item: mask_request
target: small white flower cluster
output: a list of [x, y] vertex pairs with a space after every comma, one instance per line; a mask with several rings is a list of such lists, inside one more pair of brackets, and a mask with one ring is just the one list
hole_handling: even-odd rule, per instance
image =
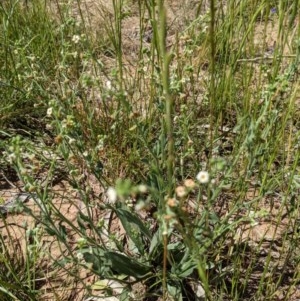
[[[191, 179], [187, 179], [184, 183], [184, 186], [178, 186], [175, 190], [177, 197], [182, 198], [188, 195], [189, 191], [190, 191], [196, 186], [195, 182]], [[108, 199], [108, 204], [115, 204], [118, 198], [118, 195], [116, 189], [112, 187], [109, 187], [106, 192], [106, 195]], [[205, 184], [209, 183], [210, 179], [209, 173], [206, 171], [200, 171], [196, 176], [196, 180], [201, 184]], [[169, 207], [176, 207], [177, 203], [175, 199], [171, 198], [170, 198], [167, 203]], [[144, 185], [140, 185], [138, 190], [140, 191], [138, 192], [144, 193], [147, 191], [147, 187]], [[141, 210], [144, 206], [145, 204], [142, 202], [137, 204], [136, 209], [137, 211]]]
[[72, 40], [75, 44], [79, 44], [78, 43], [80, 40], [80, 36], [78, 35], [73, 35]]
[[[113, 187], [109, 187], [106, 191], [106, 195], [108, 199], [107, 203], [110, 204], [115, 204], [117, 201], [119, 196], [119, 198], [121, 198], [127, 206], [132, 207], [133, 205], [133, 199], [132, 198], [122, 199], [122, 196], [118, 195], [118, 194], [117, 190]], [[141, 184], [135, 187], [134, 188], [134, 192], [143, 194], [147, 193], [148, 189], [149, 188], [145, 185]], [[136, 206], [136, 210], [138, 211], [142, 209], [147, 205], [146, 203], [142, 201], [143, 202], [138, 202], [138, 204]]]
[[10, 164], [12, 164], [16, 161], [17, 157], [15, 153], [13, 152], [8, 154], [6, 151], [4, 154], [3, 152], [3, 156], [6, 156], [7, 159]]

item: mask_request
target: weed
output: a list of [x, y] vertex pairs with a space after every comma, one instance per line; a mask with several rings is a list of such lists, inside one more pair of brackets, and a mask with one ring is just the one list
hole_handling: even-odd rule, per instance
[[[195, 4], [177, 1], [117, 1], [93, 3], [88, 1], [54, 2], [34, 0], [26, 4], [10, 0], [0, 4], [1, 27], [0, 74], [0, 126], [1, 208], [7, 208], [8, 191], [20, 196], [26, 192], [29, 197], [26, 201], [13, 202], [12, 210], [2, 217], [0, 224], [10, 234], [6, 236], [1, 232], [0, 296], [5, 300], [35, 300], [51, 294], [52, 300], [88, 300], [91, 296], [122, 300], [297, 300], [298, 271], [299, 167], [299, 3], [295, 1], [201, 1]], [[21, 215], [31, 219], [25, 230], [25, 237], [14, 237], [15, 218]], [[16, 240], [28, 242], [25, 251], [17, 248], [15, 258], [8, 247]], [[61, 281], [58, 287], [54, 280], [55, 276]]]

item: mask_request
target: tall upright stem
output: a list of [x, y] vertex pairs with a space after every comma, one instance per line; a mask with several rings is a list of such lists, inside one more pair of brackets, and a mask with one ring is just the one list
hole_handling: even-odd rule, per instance
[[166, 103], [165, 120], [166, 129], [167, 135], [167, 171], [168, 189], [168, 193], [170, 197], [173, 193], [174, 185], [174, 157], [175, 159], [174, 150], [173, 123], [174, 103], [173, 97], [170, 95], [169, 68], [172, 58], [172, 54], [167, 52], [166, 45], [166, 12], [163, 0], [158, 0], [159, 16], [159, 28], [158, 32], [159, 42], [159, 47], [161, 63], [162, 71], [161, 76], [163, 87], [163, 95]]
[[215, 51], [216, 53], [215, 46], [215, 26], [214, 28], [215, 22], [215, 2], [214, 0], [210, 0], [210, 10], [211, 14], [210, 27], [210, 39], [211, 49], [210, 70], [210, 121], [210, 156], [212, 155], [213, 145], [213, 135], [214, 127], [215, 119], [214, 121], [215, 105]]
[[[159, 13], [158, 22], [158, 53], [161, 64], [161, 78], [163, 86], [163, 97], [165, 101], [165, 123], [167, 138], [167, 171], [168, 197], [172, 196], [174, 188], [174, 141], [173, 132], [174, 128], [173, 123], [174, 105], [174, 101], [172, 96], [170, 92], [170, 85], [169, 78], [170, 80], [169, 69], [172, 58], [172, 54], [168, 53], [166, 46], [166, 30], [167, 26], [166, 21], [166, 12], [163, 0], [158, 0], [158, 9]], [[168, 233], [164, 233], [163, 236], [164, 247], [163, 262], [163, 273], [162, 277], [163, 293], [163, 300], [166, 300], [167, 296], [167, 260], [168, 252], [167, 248], [168, 242]]]

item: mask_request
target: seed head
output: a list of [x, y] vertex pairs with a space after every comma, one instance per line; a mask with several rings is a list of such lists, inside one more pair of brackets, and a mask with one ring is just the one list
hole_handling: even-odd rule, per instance
[[176, 207], [177, 205], [177, 203], [175, 199], [173, 198], [169, 198], [167, 201], [167, 205], [172, 208], [172, 207]]
[[195, 187], [195, 183], [194, 180], [190, 179], [186, 179], [184, 182], [184, 186], [187, 188], [192, 189]]
[[181, 198], [187, 195], [186, 187], [182, 186], [177, 186], [179, 187], [176, 187], [175, 191], [177, 196], [180, 198]]

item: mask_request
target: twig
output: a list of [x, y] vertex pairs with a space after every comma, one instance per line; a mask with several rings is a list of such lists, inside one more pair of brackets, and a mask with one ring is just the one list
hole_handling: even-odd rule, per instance
[[[272, 56], [263, 56], [259, 57], [244, 59], [238, 59], [237, 62], [259, 62], [263, 60], [272, 60], [276, 57]], [[283, 56], [279, 56], [282, 58], [294, 58], [297, 56], [295, 55], [287, 55]]]

